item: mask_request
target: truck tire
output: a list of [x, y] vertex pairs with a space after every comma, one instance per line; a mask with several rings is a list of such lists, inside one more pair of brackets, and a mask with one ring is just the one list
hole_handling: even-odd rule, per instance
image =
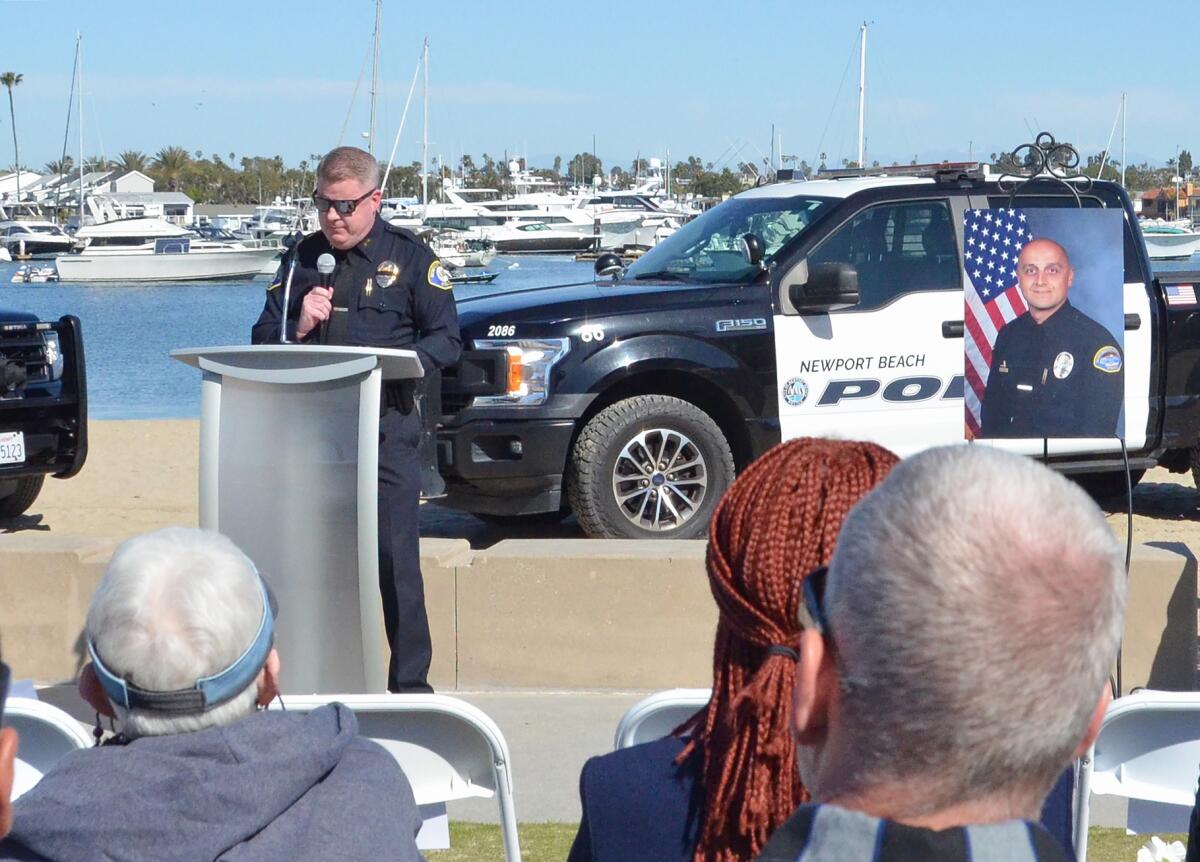
[[734, 463], [727, 439], [712, 418], [688, 401], [664, 395], [640, 395], [616, 402], [595, 415], [582, 430], [572, 450], [565, 481], [569, 503], [585, 533], [590, 537], [684, 539], [704, 535], [716, 504], [734, 477]]
[[43, 485], [44, 475], [22, 477], [16, 480], [16, 485], [13, 491], [0, 498], [0, 518], [11, 518], [23, 514], [35, 501]]

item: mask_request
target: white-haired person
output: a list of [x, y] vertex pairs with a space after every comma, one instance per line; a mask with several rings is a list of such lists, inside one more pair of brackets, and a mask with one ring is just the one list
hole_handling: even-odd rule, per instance
[[1063, 862], [1072, 857], [1035, 820], [1054, 778], [1095, 739], [1110, 696], [1108, 678], [1122, 632], [1126, 587], [1122, 550], [1095, 504], [1074, 484], [1030, 459], [977, 445], [933, 449], [905, 460], [848, 514], [829, 565], [804, 580], [805, 597], [792, 718], [798, 765], [813, 798], [776, 831], [758, 858], [770, 862], [1005, 859], [1014, 862]]
[[375, 742], [358, 736], [354, 713], [337, 703], [303, 715], [264, 709], [276, 696], [281, 663], [272, 643], [276, 610], [270, 591], [250, 560], [224, 535], [188, 528], [168, 528], [128, 540], [117, 549], [91, 600], [85, 634], [91, 661], [80, 676], [81, 694], [99, 713], [112, 716], [121, 731], [110, 744], [68, 755], [14, 805], [14, 827], [0, 847], [1, 859], [100, 860], [128, 859], [199, 860], [420, 859], [414, 839], [421, 822], [408, 781], [392, 757]]

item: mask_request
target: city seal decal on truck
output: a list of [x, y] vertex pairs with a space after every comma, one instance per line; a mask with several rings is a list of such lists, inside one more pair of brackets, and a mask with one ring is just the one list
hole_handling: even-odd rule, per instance
[[788, 380], [783, 387], [783, 397], [786, 403], [791, 406], [798, 406], [804, 403], [808, 395], [808, 385], [802, 378], [796, 377]]

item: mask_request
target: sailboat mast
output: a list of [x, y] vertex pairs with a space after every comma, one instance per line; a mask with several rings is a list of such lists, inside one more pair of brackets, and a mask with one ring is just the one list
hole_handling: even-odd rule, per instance
[[77, 102], [79, 135], [78, 149], [79, 157], [79, 180], [78, 227], [82, 227], [84, 223], [84, 184], [83, 180], [84, 172], [83, 142], [84, 138], [83, 117], [82, 66], [81, 32], [77, 32], [77, 70], [78, 98]]
[[428, 40], [426, 36], [423, 47], [423, 85], [424, 117], [422, 147], [422, 205], [428, 204], [428, 86], [429, 64]]
[[858, 117], [858, 168], [864, 167], [865, 150], [864, 143], [865, 88], [866, 72], [867, 23], [863, 22], [860, 29], [861, 38], [860, 47], [860, 71]]
[[370, 97], [370, 113], [368, 137], [368, 150], [373, 156], [375, 151], [376, 125], [376, 106], [379, 82], [379, 64], [381, 37], [382, 0], [376, 0], [375, 26], [373, 40], [373, 54], [372, 83]]
[[1123, 91], [1122, 95], [1121, 118], [1122, 137], [1121, 142], [1121, 160], [1120, 183], [1121, 187], [1125, 188], [1126, 152], [1126, 95]]

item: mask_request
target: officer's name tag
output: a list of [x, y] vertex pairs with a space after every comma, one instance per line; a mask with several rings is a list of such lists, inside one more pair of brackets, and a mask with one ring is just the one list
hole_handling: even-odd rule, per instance
[[1033, 391], [1033, 386], [1028, 384], [1017, 384], [1016, 389], [1023, 391]]

